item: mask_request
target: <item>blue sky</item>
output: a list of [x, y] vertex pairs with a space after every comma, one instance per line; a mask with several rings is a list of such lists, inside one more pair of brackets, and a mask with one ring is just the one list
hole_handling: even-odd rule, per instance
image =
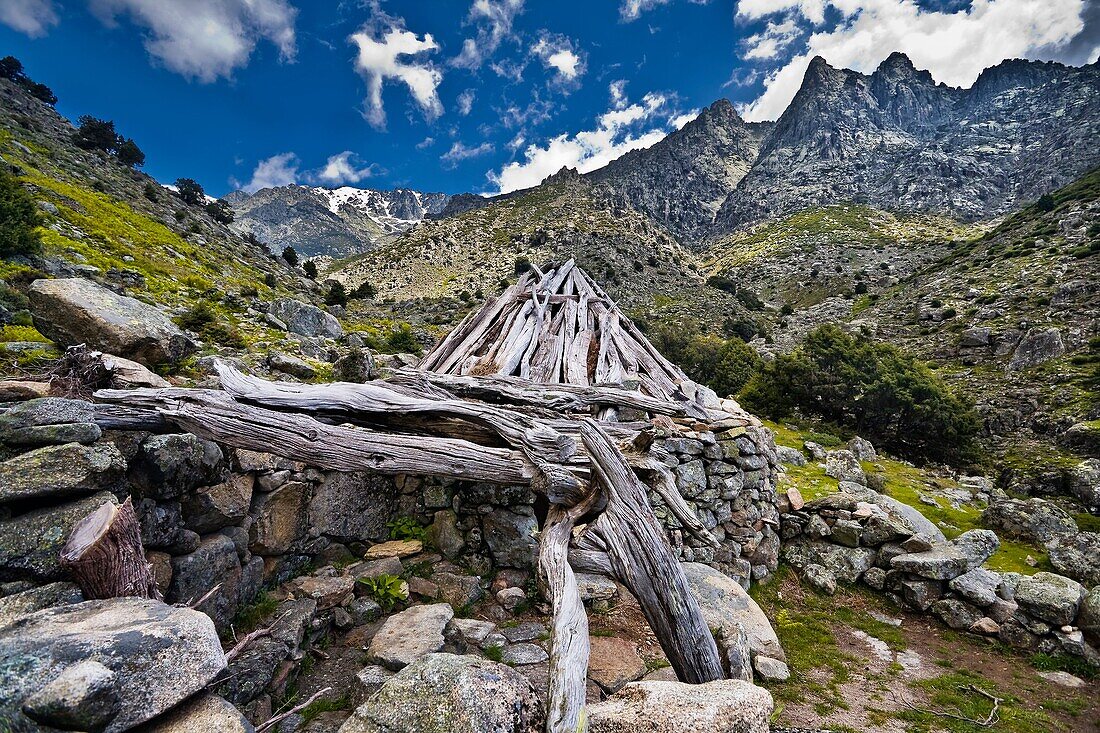
[[652, 144], [719, 97], [731, 98], [747, 119], [775, 119], [795, 92], [810, 56], [820, 53], [833, 64], [870, 72], [893, 50], [903, 50], [941, 82], [969, 86], [981, 69], [1010, 57], [1055, 59], [1077, 64], [1095, 61], [1100, 49], [1097, 0], [402, 0], [351, 2], [288, 0], [3, 0], [0, 4], [0, 53], [20, 57], [32, 77], [54, 88], [60, 112], [71, 119], [86, 113], [115, 120], [120, 132], [135, 139], [147, 154], [146, 171], [164, 182], [191, 176], [216, 196], [237, 188], [299, 183], [458, 192], [494, 192], [532, 185], [565, 164], [591, 171], [629, 149]]

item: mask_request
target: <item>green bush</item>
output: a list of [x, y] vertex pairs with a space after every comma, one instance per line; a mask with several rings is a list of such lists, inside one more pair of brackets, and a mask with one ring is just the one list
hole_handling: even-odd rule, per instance
[[313, 260], [307, 260], [302, 267], [304, 274], [311, 279], [316, 279], [318, 272], [316, 264]]
[[739, 338], [723, 339], [717, 336], [700, 334], [696, 325], [676, 326], [661, 324], [649, 329], [648, 336], [651, 341], [664, 356], [681, 367], [694, 381], [707, 385], [721, 396], [736, 394], [760, 369], [761, 361], [756, 352]]
[[0, 170], [0, 258], [37, 253], [41, 248], [41, 241], [38, 229], [41, 223], [41, 217], [30, 193], [22, 186], [17, 178], [6, 170]]
[[186, 203], [192, 205], [202, 205], [206, 202], [204, 189], [197, 181], [187, 178], [178, 178], [175, 183], [177, 190], [177, 195]]
[[[325, 303], [329, 305], [347, 306], [348, 298], [345, 287], [339, 281], [332, 281], [325, 295]], [[312, 264], [311, 260], [305, 264]]]
[[409, 324], [402, 324], [398, 328], [393, 331], [387, 336], [383, 349], [389, 353], [419, 353], [422, 349], [419, 343], [416, 339]]
[[298, 255], [292, 246], [286, 246], [282, 253], [282, 257], [290, 267], [297, 267], [299, 260]]
[[959, 398], [924, 364], [888, 344], [877, 342], [864, 335], [853, 336], [832, 325], [825, 325], [810, 333], [798, 350], [780, 355], [750, 380], [740, 395], [747, 408], [779, 421], [796, 412], [818, 416], [826, 421], [850, 428], [884, 448], [907, 458], [956, 462], [974, 458], [973, 440], [981, 424], [971, 405]]

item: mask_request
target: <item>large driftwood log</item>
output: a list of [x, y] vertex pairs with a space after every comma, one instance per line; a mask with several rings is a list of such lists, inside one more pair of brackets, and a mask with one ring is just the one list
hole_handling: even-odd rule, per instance
[[[440, 476], [508, 484], [528, 484], [536, 477], [537, 469], [517, 450], [479, 445], [465, 440], [373, 431], [365, 428], [329, 425], [304, 415], [275, 411], [236, 402], [224, 392], [194, 389], [142, 389], [138, 390], [101, 390], [96, 393], [97, 399], [123, 404], [158, 414], [183, 430], [239, 448], [273, 453], [329, 470], [346, 471], [369, 470], [391, 475], [403, 474]], [[118, 422], [118, 410], [112, 418]]]
[[77, 523], [61, 552], [60, 564], [70, 572], [87, 600], [134, 596], [161, 600], [161, 595], [156, 586], [152, 571], [146, 560], [140, 534], [140, 524], [128, 497], [122, 505], [107, 502]]
[[444, 429], [448, 423], [439, 419], [452, 419], [484, 427], [499, 435], [509, 446], [523, 451], [529, 461], [539, 468], [547, 495], [564, 498], [565, 503], [574, 504], [581, 498], [581, 483], [560, 464], [575, 455], [577, 446], [574, 439], [555, 430], [544, 421], [505, 408], [457, 399], [420, 399], [392, 390], [387, 383], [376, 381], [363, 384], [337, 383], [314, 385], [283, 382], [271, 382], [246, 375], [220, 361], [215, 366], [224, 390], [237, 399], [266, 407], [285, 408], [312, 413], [347, 413], [351, 417], [369, 416], [383, 424], [412, 417], [439, 430]]
[[724, 675], [717, 647], [678, 561], [673, 555], [661, 528], [650, 508], [645, 490], [623, 456], [593, 421], [585, 419], [580, 434], [591, 459], [594, 475], [608, 495], [608, 505], [595, 522], [595, 528], [606, 545], [610, 562], [617, 578], [632, 591], [680, 680], [694, 684], [722, 679]]

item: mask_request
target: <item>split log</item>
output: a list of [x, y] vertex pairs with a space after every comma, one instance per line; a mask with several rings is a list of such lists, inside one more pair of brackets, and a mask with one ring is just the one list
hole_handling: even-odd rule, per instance
[[581, 430], [581, 436], [590, 458], [594, 475], [608, 495], [608, 505], [595, 522], [595, 529], [606, 544], [609, 558], [617, 578], [628, 587], [637, 599], [650, 626], [681, 681], [692, 683], [701, 683], [722, 679], [724, 675], [717, 647], [678, 561], [673, 555], [662, 530], [649, 505], [645, 490], [621, 453], [592, 420], [584, 419]]
[[588, 622], [570, 560], [569, 546], [575, 522], [597, 503], [600, 491], [593, 491], [582, 503], [566, 509], [555, 505], [550, 508], [540, 536], [538, 565], [540, 585], [552, 604], [553, 624], [551, 629], [548, 680], [547, 733], [582, 733], [587, 728], [584, 707], [586, 696], [586, 681], [590, 648]]
[[156, 586], [152, 570], [146, 559], [141, 539], [139, 522], [129, 496], [121, 506], [107, 502], [77, 523], [61, 552], [60, 562], [72, 575], [87, 600], [135, 596], [160, 600], [162, 596]]

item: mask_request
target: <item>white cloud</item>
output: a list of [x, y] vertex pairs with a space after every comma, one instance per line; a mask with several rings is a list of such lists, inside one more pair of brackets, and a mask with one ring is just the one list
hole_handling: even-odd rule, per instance
[[575, 82], [585, 71], [584, 59], [575, 51], [573, 42], [565, 36], [543, 32], [536, 43], [531, 49], [531, 53], [540, 59], [545, 68], [555, 70], [555, 78], [559, 83], [568, 84]]
[[0, 22], [12, 28], [33, 38], [45, 36], [50, 27], [58, 24], [59, 18], [51, 0], [4, 0], [0, 5]]
[[[642, 14], [655, 8], [669, 3], [672, 0], [622, 0], [620, 7], [620, 19], [625, 22], [630, 22], [639, 18]], [[706, 4], [710, 0], [689, 0], [695, 4]]]
[[476, 95], [474, 89], [468, 89], [461, 93], [460, 93], [457, 99], [458, 111], [461, 116], [466, 116], [471, 112], [474, 100]]
[[757, 20], [778, 13], [789, 11], [793, 11], [801, 15], [814, 24], [820, 24], [824, 22], [825, 7], [830, 0], [738, 0], [736, 16], [748, 20]]
[[285, 0], [190, 0], [186, 3], [169, 0], [90, 0], [91, 11], [105, 24], [114, 25], [118, 15], [129, 15], [134, 23], [150, 31], [144, 40], [145, 49], [167, 68], [190, 78], [209, 83], [220, 77], [229, 77], [234, 69], [245, 65], [259, 40], [266, 39], [277, 46], [283, 60], [293, 60], [296, 52], [295, 22], [297, 10]]
[[373, 20], [349, 38], [359, 49], [355, 64], [356, 68], [366, 81], [368, 89], [365, 116], [372, 125], [380, 129], [384, 128], [386, 119], [382, 96], [383, 84], [389, 78], [406, 85], [425, 118], [430, 121], [439, 117], [443, 109], [436, 90], [444, 76], [424, 56], [440, 48], [430, 33], [422, 37], [403, 28], [403, 20], [382, 14], [375, 4]]
[[748, 60], [762, 60], [775, 58], [802, 35], [802, 31], [793, 18], [788, 18], [780, 22], [769, 21], [764, 31], [746, 38], [744, 42], [747, 48], [744, 58]]
[[700, 110], [695, 110], [676, 116], [669, 120], [669, 124], [677, 130], [682, 129], [687, 124], [697, 118], [700, 113]]
[[420, 150], [425, 149], [434, 145], [435, 141], [434, 137], [429, 136], [422, 140], [421, 142], [417, 143], [415, 147]]
[[551, 139], [543, 146], [531, 144], [523, 151], [524, 160], [511, 162], [498, 172], [490, 172], [488, 177], [501, 193], [532, 187], [564, 167], [575, 168], [584, 173], [600, 168], [629, 151], [651, 146], [667, 136], [668, 100], [664, 95], [651, 93], [646, 95], [641, 102], [606, 112], [599, 117], [596, 129], [578, 132], [574, 135], [563, 133]]
[[612, 81], [609, 85], [609, 90], [610, 100], [612, 108], [618, 109], [626, 105], [625, 87], [628, 81], [624, 79]]
[[250, 193], [254, 193], [259, 190], [265, 188], [284, 186], [296, 183], [299, 178], [299, 161], [295, 153], [290, 152], [272, 156], [259, 162], [253, 172], [251, 180], [240, 188]]
[[453, 168], [463, 161], [482, 156], [494, 152], [495, 148], [491, 142], [486, 141], [475, 147], [468, 147], [460, 141], [456, 141], [448, 151], [441, 156], [441, 160], [446, 168]]
[[828, 5], [836, 9], [843, 17], [835, 29], [811, 33], [803, 51], [766, 73], [763, 93], [741, 111], [744, 118], [751, 121], [775, 119], [782, 113], [800, 86], [810, 58], [820, 54], [832, 65], [870, 73], [894, 50], [907, 54], [918, 68], [929, 70], [935, 79], [953, 86], [969, 87], [982, 70], [1007, 58], [1028, 57], [1040, 48], [1057, 48], [1067, 43], [1083, 29], [1084, 0], [973, 0], [968, 7], [953, 11], [924, 10], [911, 0], [740, 0], [737, 17], [752, 20], [782, 11], [816, 24]]
[[455, 66], [472, 70], [480, 68], [485, 61], [495, 53], [504, 39], [512, 36], [512, 28], [515, 17], [523, 11], [524, 0], [473, 0], [466, 22], [478, 25], [478, 30], [475, 37], [465, 39], [461, 53], [450, 62]]
[[356, 159], [356, 155], [351, 151], [344, 151], [328, 158], [324, 167], [311, 176], [311, 179], [324, 184], [336, 186], [354, 184], [375, 174], [376, 164], [361, 165]]

